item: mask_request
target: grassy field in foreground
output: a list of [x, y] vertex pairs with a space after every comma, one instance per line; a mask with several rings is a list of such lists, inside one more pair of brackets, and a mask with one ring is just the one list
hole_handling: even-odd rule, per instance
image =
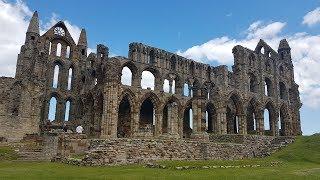
[[[11, 155], [8, 149], [0, 150], [0, 179], [247, 179], [289, 179], [293, 180], [298, 179], [320, 179], [320, 135], [314, 136], [297, 137], [296, 142], [267, 158], [233, 161], [170, 161], [160, 162], [160, 164], [166, 165], [169, 169], [145, 168], [141, 165], [112, 167], [81, 167], [62, 164], [58, 163], [42, 162], [24, 162], [3, 160], [5, 156], [10, 158], [15, 157], [13, 152]], [[180, 166], [194, 166], [198, 167], [207, 166], [231, 165], [233, 166], [242, 165], [261, 165], [261, 167], [229, 168], [203, 169], [180, 170], [176, 170], [175, 167]], [[280, 162], [280, 165], [274, 166], [269, 165], [274, 162]]]

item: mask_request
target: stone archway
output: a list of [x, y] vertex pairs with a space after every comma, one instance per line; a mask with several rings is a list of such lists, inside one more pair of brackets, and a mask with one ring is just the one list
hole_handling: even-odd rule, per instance
[[208, 103], [206, 106], [206, 121], [207, 127], [206, 131], [209, 133], [217, 133], [217, 125], [218, 127], [217, 121], [217, 117], [216, 110], [213, 104], [212, 103]]
[[131, 137], [132, 133], [131, 131], [132, 117], [132, 106], [129, 99], [128, 95], [127, 95], [123, 97], [119, 105], [118, 109], [118, 113], [117, 132], [117, 137], [122, 138], [126, 138]]
[[184, 111], [183, 120], [183, 125], [182, 129], [183, 127], [182, 133], [183, 131], [183, 138], [190, 138], [191, 135], [193, 131], [193, 114], [192, 107], [191, 103], [187, 105]]
[[244, 128], [245, 123], [243, 121], [243, 112], [242, 103], [240, 100], [239, 96], [235, 94], [232, 94], [227, 102], [227, 112], [226, 116], [227, 120], [227, 134], [244, 134], [245, 132]]

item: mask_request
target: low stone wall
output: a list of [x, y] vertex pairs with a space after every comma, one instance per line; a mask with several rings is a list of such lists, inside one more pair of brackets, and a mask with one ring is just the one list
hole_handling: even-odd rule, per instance
[[[144, 163], [159, 160], [188, 160], [231, 159], [238, 159], [267, 156], [275, 149], [282, 147], [283, 144], [288, 144], [294, 141], [294, 138], [289, 137], [278, 139], [277, 137], [259, 136], [253, 136], [249, 135], [245, 136], [232, 136], [228, 137], [216, 136], [210, 137], [210, 141], [206, 141], [177, 139], [173, 140], [153, 139], [125, 139], [91, 140], [89, 150], [82, 163], [88, 165], [100, 165], [121, 164]], [[228, 143], [214, 142], [219, 141], [224, 138], [227, 139], [234, 139], [229, 142], [238, 142], [236, 143]], [[230, 135], [222, 135], [226, 136]]]
[[86, 135], [85, 134], [71, 133], [61, 133], [59, 136], [58, 145], [58, 149], [57, 151], [59, 156], [66, 157], [72, 156], [73, 155], [86, 153], [84, 152], [87, 151], [89, 146], [89, 142]]

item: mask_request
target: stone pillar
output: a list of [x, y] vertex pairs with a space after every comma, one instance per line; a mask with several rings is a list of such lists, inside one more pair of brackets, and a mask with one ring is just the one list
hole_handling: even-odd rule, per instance
[[193, 119], [193, 131], [191, 135], [191, 138], [195, 139], [199, 139], [208, 140], [209, 137], [207, 133], [202, 131], [202, 122], [203, 116], [202, 107], [202, 103], [201, 99], [196, 99], [192, 101], [192, 105]]
[[65, 110], [65, 104], [64, 100], [60, 99], [58, 99], [57, 102], [56, 114], [56, 118], [55, 118], [58, 122], [62, 123], [64, 122]]
[[61, 71], [59, 68], [60, 73], [59, 71], [58, 80], [59, 78], [58, 82], [58, 86], [60, 89], [67, 90], [68, 80], [68, 75], [69, 73], [67, 68], [66, 67], [62, 67], [61, 65], [60, 69], [61, 67]]
[[116, 82], [107, 82], [105, 87], [104, 90], [104, 106], [102, 119], [101, 124], [101, 138], [116, 138], [117, 136], [117, 131], [118, 111], [117, 113], [118, 107], [118, 88], [119, 84]]
[[155, 91], [163, 91], [163, 79], [158, 77], [155, 77], [155, 81], [154, 88]]
[[136, 73], [138, 74], [132, 74], [132, 87], [139, 88], [141, 88], [141, 79], [142, 77], [140, 72]]
[[177, 137], [179, 136], [179, 130], [178, 126], [179, 128], [178, 121], [178, 107], [176, 103], [174, 102], [168, 105], [168, 121], [169, 119], [168, 126], [168, 131], [170, 135]]
[[132, 120], [132, 133], [133, 137], [136, 137], [138, 135], [139, 129], [139, 124], [140, 114], [139, 109], [135, 107], [133, 110], [132, 115], [133, 119]]
[[175, 87], [175, 94], [180, 95], [182, 96], [183, 94], [183, 88], [182, 87], [184, 86], [180, 86], [182, 85], [176, 82]]
[[245, 114], [241, 114], [239, 115], [238, 116], [238, 123], [239, 127], [237, 128], [239, 128], [239, 132], [237, 133], [242, 134], [247, 134], [247, 125], [246, 116]]
[[156, 112], [155, 117], [154, 115], [155, 119], [155, 129], [154, 136], [157, 137], [160, 135], [161, 135], [162, 125], [162, 113], [160, 112]]
[[256, 117], [256, 122], [257, 122], [256, 126], [256, 130], [258, 135], [264, 135], [264, 120], [263, 111], [259, 111], [256, 116], [255, 119]]
[[221, 107], [216, 110], [217, 116], [217, 121], [216, 125], [217, 123], [216, 130], [217, 134], [227, 134], [227, 122], [226, 113], [226, 109], [225, 107]]
[[172, 84], [173, 82], [170, 78], [169, 83], [169, 93], [172, 93], [173, 92], [172, 88]]

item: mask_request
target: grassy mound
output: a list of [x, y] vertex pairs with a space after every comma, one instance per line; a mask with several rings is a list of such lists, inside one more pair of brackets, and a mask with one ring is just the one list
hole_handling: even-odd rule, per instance
[[320, 134], [314, 134], [316, 135], [308, 136], [298, 137], [295, 142], [287, 147], [276, 153], [271, 156], [271, 158], [276, 159], [294, 163], [311, 163], [320, 164]]

